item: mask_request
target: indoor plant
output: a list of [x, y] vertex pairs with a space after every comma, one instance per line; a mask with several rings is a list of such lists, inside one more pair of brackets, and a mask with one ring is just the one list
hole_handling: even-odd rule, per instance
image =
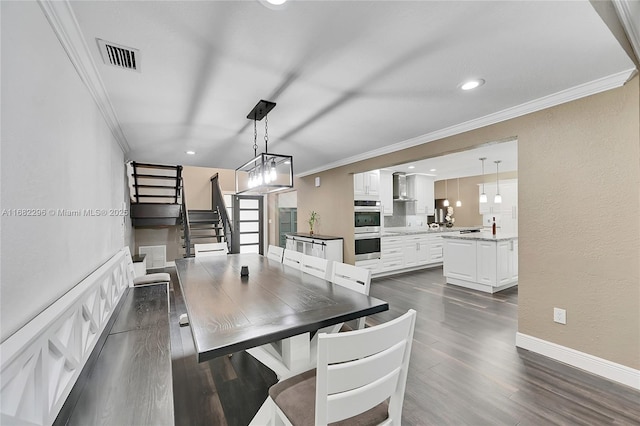
[[319, 218], [319, 216], [317, 212], [313, 211], [311, 211], [310, 216], [308, 220], [310, 231], [309, 233], [312, 234], [314, 233], [314, 227], [317, 222], [318, 222]]

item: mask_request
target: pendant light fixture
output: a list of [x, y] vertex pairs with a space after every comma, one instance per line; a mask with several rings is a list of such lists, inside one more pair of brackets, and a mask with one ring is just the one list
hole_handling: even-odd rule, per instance
[[[293, 161], [292, 156], [270, 153], [268, 151], [268, 119], [267, 114], [274, 108], [276, 104], [270, 101], [260, 100], [248, 115], [247, 118], [253, 120], [254, 124], [254, 157], [243, 165], [236, 169], [235, 177], [236, 183], [236, 193], [254, 193], [261, 194], [274, 192], [293, 187]], [[265, 118], [265, 130], [264, 134], [265, 148], [264, 152], [260, 154], [257, 153], [257, 122]]]
[[500, 160], [497, 160], [493, 162], [497, 163], [496, 164], [496, 184], [497, 192], [494, 199], [494, 204], [498, 204], [502, 203], [502, 198], [499, 191], [499, 166]]
[[448, 199], [448, 195], [447, 180], [445, 180], [445, 199], [443, 203], [444, 208], [445, 207], [449, 207], [450, 204]]
[[462, 205], [462, 203], [460, 199], [460, 193], [459, 182], [459, 178], [457, 178], [457, 189], [458, 195], [456, 203], [456, 207], [461, 207]]
[[486, 160], [486, 156], [479, 159], [482, 163], [482, 192], [480, 195], [479, 202], [482, 203], [486, 203], [489, 201], [485, 192], [484, 173], [484, 161]]

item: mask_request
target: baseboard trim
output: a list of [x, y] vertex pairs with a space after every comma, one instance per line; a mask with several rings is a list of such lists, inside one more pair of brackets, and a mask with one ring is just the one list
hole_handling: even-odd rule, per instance
[[625, 385], [640, 390], [640, 371], [611, 361], [551, 342], [518, 332], [516, 335], [516, 346], [548, 357]]

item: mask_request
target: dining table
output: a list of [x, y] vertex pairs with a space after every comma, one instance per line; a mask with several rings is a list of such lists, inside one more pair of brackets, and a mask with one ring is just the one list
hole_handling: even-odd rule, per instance
[[[245, 350], [275, 372], [282, 379], [313, 367], [314, 358], [313, 347], [314, 336], [318, 331], [338, 329], [342, 323], [390, 309], [387, 302], [348, 289], [256, 253], [243, 253], [217, 256], [176, 259], [176, 270], [183, 295], [197, 356], [199, 362]], [[244, 268], [248, 275], [241, 274]]]

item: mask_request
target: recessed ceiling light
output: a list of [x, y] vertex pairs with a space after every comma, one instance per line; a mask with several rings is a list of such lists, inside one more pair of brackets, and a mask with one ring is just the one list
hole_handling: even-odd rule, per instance
[[438, 170], [434, 168], [433, 168], [429, 170], [431, 171], [429, 172], [434, 172]]
[[184, 152], [188, 155], [194, 155], [197, 153], [194, 151], [188, 150], [190, 151], [186, 151]]
[[408, 169], [413, 169], [416, 167], [414, 166], [408, 166]]
[[477, 79], [475, 80], [470, 80], [465, 82], [460, 85], [461, 90], [471, 90], [481, 86], [486, 82], [482, 79]]
[[262, 5], [272, 10], [277, 11], [285, 9], [288, 5], [286, 0], [258, 0]]

